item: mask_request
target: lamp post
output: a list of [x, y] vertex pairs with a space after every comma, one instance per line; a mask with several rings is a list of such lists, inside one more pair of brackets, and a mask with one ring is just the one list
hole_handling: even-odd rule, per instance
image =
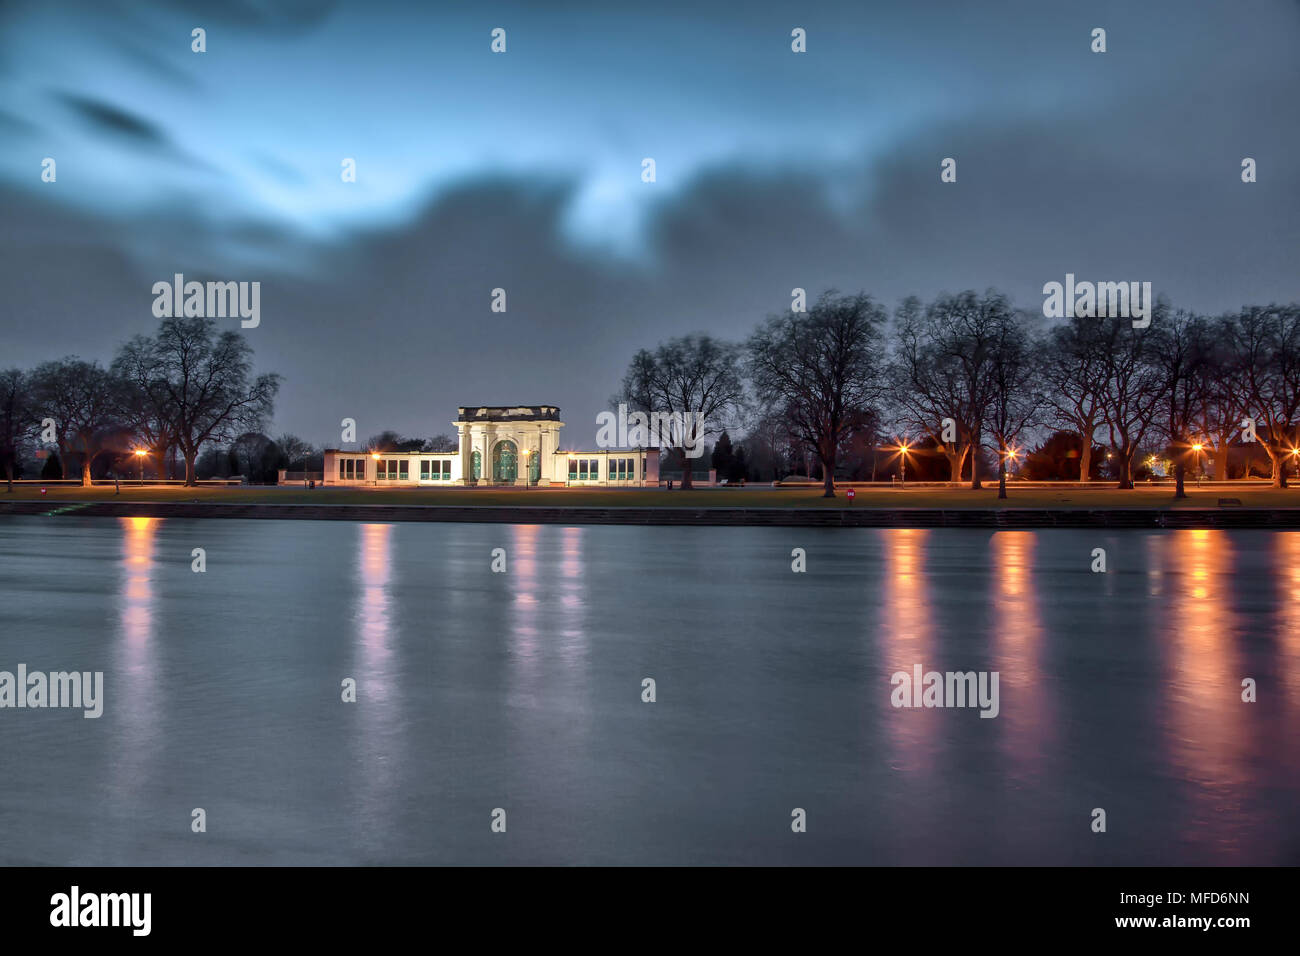
[[1017, 454], [1017, 449], [1004, 447], [1001, 456], [999, 472], [999, 499], [1006, 499], [1006, 483], [1007, 475], [1011, 465], [1015, 461]]
[[906, 475], [907, 453], [909, 449], [909, 445], [904, 440], [899, 447], [901, 462], [901, 485], [905, 487]]
[[531, 453], [530, 449], [525, 448], [522, 452], [525, 482], [524, 486], [526, 490], [530, 487], [531, 475], [529, 468], [529, 457]]
[[144, 449], [136, 449], [134, 452], [138, 459], [139, 465], [139, 484], [143, 485], [143, 463], [147, 453]]

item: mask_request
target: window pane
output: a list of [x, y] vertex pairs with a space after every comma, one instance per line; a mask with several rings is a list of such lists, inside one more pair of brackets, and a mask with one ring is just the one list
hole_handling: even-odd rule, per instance
[[429, 480], [430, 466], [430, 461], [422, 459], [420, 463], [420, 480], [425, 481]]
[[591, 469], [591, 477], [594, 481], [599, 478], [599, 467], [600, 463], [598, 459], [594, 459], [590, 461]]
[[442, 476], [443, 480], [451, 480], [451, 459], [442, 460]]
[[404, 459], [399, 462], [399, 473], [400, 479], [404, 481], [409, 480], [409, 460]]
[[572, 458], [568, 459], [568, 464], [569, 480], [577, 480], [577, 460]]

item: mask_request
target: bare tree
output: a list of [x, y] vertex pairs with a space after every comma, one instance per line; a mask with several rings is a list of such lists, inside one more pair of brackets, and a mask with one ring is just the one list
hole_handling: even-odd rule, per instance
[[28, 391], [30, 387], [28, 375], [19, 368], [0, 369], [0, 461], [3, 465], [8, 493], [12, 493], [14, 477], [20, 451], [31, 434], [35, 421], [30, 407]]
[[164, 318], [156, 338], [136, 340], [136, 378], [157, 391], [173, 435], [185, 459], [187, 487], [196, 484], [194, 466], [200, 449], [207, 442], [229, 442], [245, 432], [260, 431], [271, 413], [280, 378], [275, 373], [252, 377], [252, 348], [234, 331], [217, 332], [214, 321], [204, 318]]
[[[979, 449], [986, 415], [993, 396], [992, 363], [994, 351], [1012, 312], [1006, 296], [990, 289], [981, 296], [972, 291], [941, 295], [922, 312], [916, 298], [905, 299], [896, 312], [896, 341], [893, 378], [898, 382], [895, 397], [901, 407], [904, 422], [931, 436], [950, 462], [952, 481], [960, 482], [964, 459], [971, 458], [971, 489], [980, 488]], [[944, 425], [944, 419], [952, 419], [952, 435]]]
[[1044, 400], [1057, 423], [1078, 433], [1081, 438], [1079, 481], [1090, 481], [1091, 464], [1095, 434], [1102, 421], [1101, 398], [1104, 391], [1107, 366], [1105, 352], [1106, 345], [1101, 327], [1095, 318], [1071, 317], [1066, 324], [1052, 328], [1039, 348], [1039, 362], [1044, 382]]
[[1239, 433], [1248, 403], [1240, 376], [1235, 373], [1234, 336], [1232, 330], [1233, 316], [1224, 316], [1212, 321], [1206, 321], [1203, 346], [1204, 361], [1193, 371], [1198, 380], [1199, 407], [1195, 413], [1194, 428], [1204, 439], [1208, 452], [1214, 459], [1214, 476], [1216, 480], [1228, 480], [1229, 450], [1233, 437]]
[[1294, 429], [1300, 414], [1300, 306], [1245, 306], [1228, 324], [1236, 359], [1232, 373], [1241, 384], [1248, 413], [1262, 424], [1264, 434], [1256, 434], [1272, 462], [1273, 487], [1286, 487], [1286, 464], [1296, 440]]
[[682, 426], [672, 438], [674, 449], [683, 466], [682, 489], [692, 488], [692, 461], [687, 455], [687, 448], [701, 448], [705, 435], [722, 431], [743, 402], [744, 388], [740, 372], [740, 349], [738, 345], [721, 341], [704, 334], [693, 334], [661, 343], [654, 352], [642, 349], [634, 355], [623, 381], [621, 396], [635, 411], [664, 413], [681, 416]]
[[991, 397], [985, 413], [985, 427], [995, 444], [998, 457], [999, 499], [1006, 499], [1006, 476], [1007, 460], [1019, 436], [1040, 417], [1042, 405], [1041, 377], [1039, 364], [1038, 319], [1030, 313], [1022, 311], [1008, 314], [999, 321], [991, 352], [989, 373], [991, 384]]
[[71, 452], [80, 455], [82, 465], [81, 484], [86, 487], [92, 484], [91, 469], [93, 461], [103, 450], [100, 443], [103, 432], [119, 420], [121, 392], [117, 379], [97, 362], [87, 362], [74, 356], [43, 363], [33, 371], [33, 399], [40, 416], [54, 419], [60, 453], [60, 463], [66, 478], [66, 459]]
[[444, 433], [440, 433], [424, 441], [421, 450], [425, 452], [452, 452], [457, 451], [459, 445], [456, 439]]
[[[1148, 329], [1133, 328], [1129, 318], [1098, 318], [1103, 334], [1101, 340], [1105, 362], [1105, 382], [1101, 397], [1104, 422], [1109, 432], [1109, 443], [1118, 457], [1119, 489], [1133, 489], [1132, 460], [1151, 429], [1159, 413], [1167, 382], [1158, 362], [1159, 337]], [[1167, 318], [1167, 308], [1158, 301], [1151, 320], [1158, 328]]]
[[150, 451], [149, 457], [157, 462], [159, 477], [166, 477], [166, 458], [176, 443], [170, 396], [166, 381], [156, 378], [158, 368], [153, 356], [153, 342], [145, 336], [136, 336], [120, 347], [111, 366], [111, 372], [120, 380], [122, 417]]
[[[284, 434], [274, 441], [285, 457], [287, 470], [311, 471], [307, 464], [317, 451], [313, 445], [293, 434]], [[293, 466], [301, 464], [301, 467], [297, 469]]]
[[1204, 414], [1207, 378], [1204, 372], [1210, 363], [1209, 328], [1203, 318], [1179, 309], [1163, 323], [1151, 330], [1155, 338], [1154, 360], [1163, 377], [1160, 425], [1173, 460], [1176, 483], [1175, 498], [1186, 499], [1185, 480], [1187, 454], [1203, 443], [1193, 443], [1191, 438]]
[[790, 431], [817, 454], [823, 469], [824, 497], [834, 497], [834, 472], [842, 444], [852, 434], [873, 419], [870, 413], [882, 389], [884, 358], [881, 330], [887, 315], [867, 294], [843, 296], [829, 289], [807, 313], [786, 313], [770, 317], [749, 339], [749, 371], [757, 392], [769, 398], [778, 398], [785, 403]]

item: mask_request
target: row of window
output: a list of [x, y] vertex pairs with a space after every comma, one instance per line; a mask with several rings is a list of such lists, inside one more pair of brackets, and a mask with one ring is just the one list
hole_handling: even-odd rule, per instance
[[338, 462], [339, 466], [339, 480], [365, 480], [366, 474], [366, 459], [340, 458]]
[[[569, 458], [568, 463], [569, 481], [600, 480], [600, 459], [581, 459]], [[607, 479], [611, 481], [621, 481], [636, 480], [636, 458], [631, 458], [608, 459]], [[641, 477], [645, 477], [644, 472]]]
[[[376, 480], [409, 481], [409, 459], [381, 459], [376, 461]], [[569, 481], [600, 480], [600, 459], [582, 459], [568, 458]], [[420, 464], [420, 481], [451, 481], [451, 459], [431, 460], [421, 459]], [[636, 480], [636, 458], [617, 458], [608, 460], [607, 481], [625, 481]], [[338, 480], [367, 480], [367, 458], [340, 458], [338, 462], [339, 467]], [[479, 476], [478, 452], [475, 452], [474, 475]], [[643, 465], [641, 479], [645, 478]]]
[[[381, 481], [388, 480], [409, 481], [409, 459], [381, 459], [376, 461], [376, 479]], [[451, 459], [431, 460], [420, 460], [420, 481], [451, 481]], [[340, 458], [338, 462], [339, 467], [338, 480], [367, 480], [367, 458]]]

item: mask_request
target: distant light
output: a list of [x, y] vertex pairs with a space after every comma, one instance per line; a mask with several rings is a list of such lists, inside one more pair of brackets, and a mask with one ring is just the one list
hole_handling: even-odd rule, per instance
[[372, 452], [371, 457], [376, 460], [380, 459], [380, 454], [376, 452]]
[[146, 455], [146, 451], [142, 449], [135, 449], [134, 454], [138, 456], [142, 456]]
[[1203, 449], [1203, 445], [1198, 443], [1192, 446], [1195, 452], [1199, 452]]

